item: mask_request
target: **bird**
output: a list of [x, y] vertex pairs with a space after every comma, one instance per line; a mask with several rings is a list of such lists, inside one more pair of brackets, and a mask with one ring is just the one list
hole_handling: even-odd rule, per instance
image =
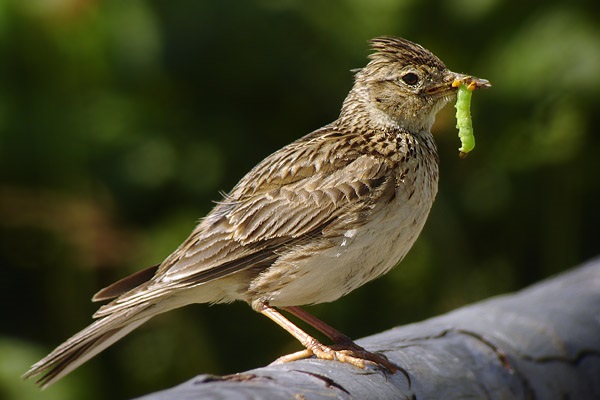
[[[371, 352], [357, 345], [347, 336], [305, 311], [301, 306], [334, 301], [389, 271], [403, 259], [419, 235], [426, 221], [438, 190], [438, 155], [431, 129], [438, 111], [456, 96], [458, 83], [468, 84], [472, 88], [490, 87], [488, 80], [450, 71], [438, 57], [420, 45], [399, 37], [381, 36], [370, 40], [371, 52], [366, 66], [354, 71], [354, 84], [342, 104], [339, 116], [336, 120], [298, 139], [267, 157], [247, 173], [196, 226], [186, 240], [160, 264], [130, 275], [95, 293], [93, 301], [110, 301], [94, 312], [95, 321], [60, 345], [23, 375], [25, 379], [35, 377], [42, 388], [48, 387], [156, 315], [194, 303], [226, 303], [244, 301], [287, 331], [303, 345], [305, 349], [279, 358], [276, 362], [286, 362], [309, 357], [344, 362], [363, 368], [367, 365], [376, 365], [393, 372], [398, 368], [382, 354]], [[333, 344], [325, 345], [290, 321], [282, 312], [290, 313], [330, 338]]]

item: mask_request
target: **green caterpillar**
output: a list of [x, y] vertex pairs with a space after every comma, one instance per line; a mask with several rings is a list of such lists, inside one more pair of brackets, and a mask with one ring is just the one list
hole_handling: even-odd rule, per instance
[[459, 157], [465, 158], [471, 150], [472, 151], [475, 146], [475, 141], [470, 111], [470, 106], [472, 94], [472, 90], [474, 90], [476, 86], [471, 84], [468, 86], [461, 82], [457, 92], [457, 100], [455, 105], [456, 111], [457, 127], [459, 130], [458, 135], [461, 142], [461, 146], [459, 149]]

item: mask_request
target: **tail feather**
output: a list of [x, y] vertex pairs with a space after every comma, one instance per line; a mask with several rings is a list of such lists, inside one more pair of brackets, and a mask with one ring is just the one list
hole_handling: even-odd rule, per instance
[[21, 378], [26, 379], [39, 376], [36, 382], [44, 389], [48, 387], [132, 331], [140, 326], [156, 314], [152, 309], [152, 305], [144, 304], [128, 309], [121, 310], [96, 321], [75, 335], [59, 346], [47, 356], [32, 366]]

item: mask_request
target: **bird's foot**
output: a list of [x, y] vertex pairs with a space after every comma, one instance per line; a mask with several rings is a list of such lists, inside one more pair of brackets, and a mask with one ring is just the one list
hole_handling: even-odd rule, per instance
[[376, 367], [383, 368], [393, 373], [399, 370], [399, 367], [390, 362], [387, 357], [382, 354], [370, 352], [351, 341], [343, 343], [326, 346], [315, 340], [307, 345], [305, 350], [280, 357], [273, 364], [285, 363], [307, 358], [314, 356], [319, 359], [332, 360], [350, 364], [363, 369], [368, 365], [372, 365]]

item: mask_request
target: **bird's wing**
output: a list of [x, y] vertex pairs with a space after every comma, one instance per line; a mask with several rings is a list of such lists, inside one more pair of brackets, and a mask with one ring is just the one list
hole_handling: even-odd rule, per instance
[[102, 307], [95, 316], [103, 316], [125, 305], [156, 297], [168, 290], [190, 287], [232, 274], [251, 267], [258, 271], [272, 264], [282, 251], [291, 246], [301, 245], [316, 238], [334, 237], [366, 223], [373, 210], [395, 197], [396, 182], [390, 159], [360, 153], [351, 136], [340, 139], [340, 133], [331, 127], [326, 127], [289, 145], [265, 159], [247, 174], [225, 198], [205, 217], [182, 245], [163, 262], [151, 280]]

